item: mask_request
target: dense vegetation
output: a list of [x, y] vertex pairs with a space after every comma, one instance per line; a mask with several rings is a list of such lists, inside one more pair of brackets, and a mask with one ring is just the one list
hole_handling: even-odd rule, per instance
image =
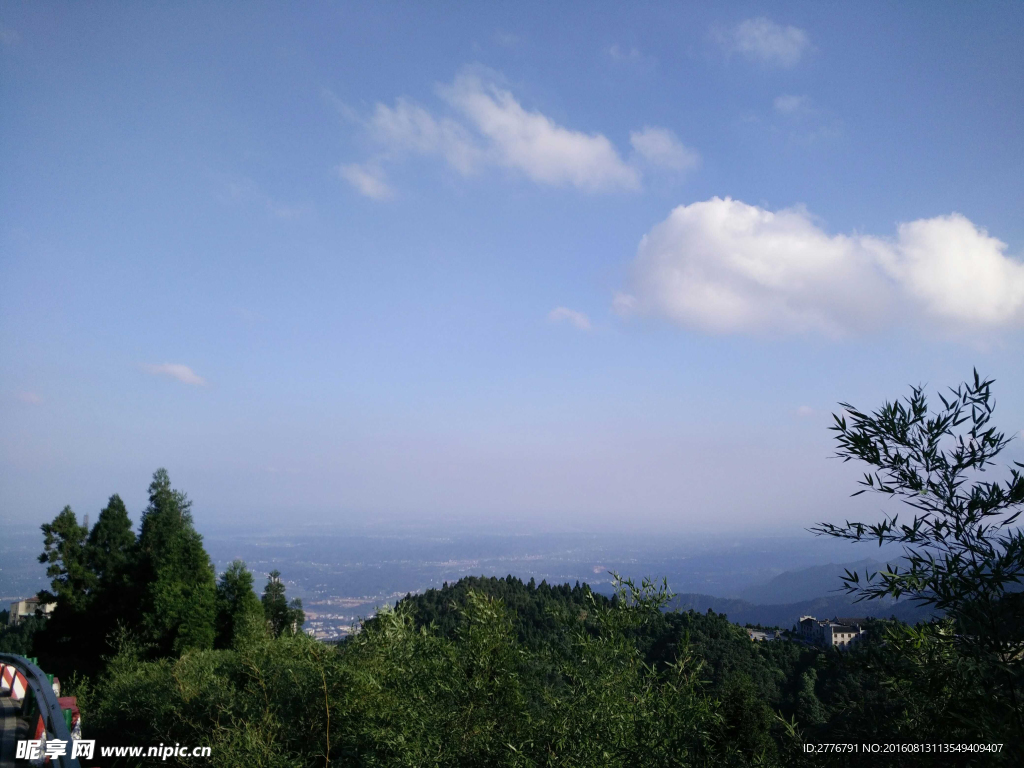
[[[231, 766], [580, 766], [1021, 765], [1022, 623], [1019, 608], [1022, 542], [1014, 522], [1024, 500], [1024, 481], [1015, 469], [1003, 486], [961, 477], [966, 469], [984, 467], [1007, 441], [987, 424], [989, 383], [977, 378], [945, 403], [947, 413], [931, 417], [919, 393], [870, 417], [848, 406], [850, 425], [839, 418], [840, 455], [859, 458], [879, 468], [865, 483], [918, 505], [914, 522], [820, 528], [822, 534], [907, 542], [910, 571], [888, 570], [868, 581], [865, 596], [909, 594], [946, 611], [944, 620], [912, 627], [895, 621], [871, 623], [868, 639], [850, 652], [826, 651], [786, 639], [756, 643], [722, 614], [666, 611], [667, 585], [621, 581], [613, 598], [596, 595], [585, 585], [551, 585], [513, 578], [470, 578], [402, 600], [369, 620], [345, 642], [330, 646], [302, 634], [302, 604], [287, 599], [280, 573], [271, 572], [261, 600], [255, 593], [253, 575], [237, 560], [218, 579], [192, 522], [189, 502], [161, 469], [155, 475], [137, 536], [120, 499], [114, 495], [90, 530], [67, 508], [42, 530], [55, 613], [0, 632], [0, 649], [36, 654], [79, 700], [87, 737], [104, 744], [211, 745], [214, 765]], [[810, 755], [805, 743], [912, 743], [1004, 743], [1001, 754]], [[969, 435], [961, 441], [951, 432], [966, 422]], [[857, 576], [849, 574], [850, 590], [866, 590]]]

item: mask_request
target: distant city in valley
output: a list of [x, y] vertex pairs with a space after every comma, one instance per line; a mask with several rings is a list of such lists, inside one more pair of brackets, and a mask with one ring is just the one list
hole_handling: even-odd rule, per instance
[[[280, 570], [290, 596], [303, 599], [307, 631], [324, 640], [342, 637], [385, 604], [469, 576], [508, 576], [552, 584], [585, 583], [605, 595], [612, 591], [612, 572], [628, 578], [665, 578], [676, 596], [670, 607], [726, 613], [733, 622], [790, 628], [806, 613], [823, 617], [851, 615], [886, 617], [893, 615], [913, 622], [927, 613], [911, 603], [860, 603], [853, 610], [851, 599], [841, 592], [841, 576], [846, 568], [877, 570], [884, 560], [899, 558], [900, 550], [846, 544], [800, 532], [768, 536], [706, 534], [653, 536], [571, 533], [518, 534], [451, 530], [446, 532], [348, 532], [323, 526], [289, 533], [268, 530], [252, 533], [223, 529], [205, 534], [205, 544], [220, 574], [233, 559], [241, 558], [254, 573], [260, 590], [270, 570]], [[39, 530], [23, 526], [6, 533], [0, 544], [0, 596], [4, 604], [33, 594], [46, 586], [45, 567], [36, 561], [43, 544]]]

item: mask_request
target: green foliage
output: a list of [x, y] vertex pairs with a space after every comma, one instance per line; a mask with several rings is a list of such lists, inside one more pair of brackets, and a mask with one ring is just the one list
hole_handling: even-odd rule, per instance
[[111, 593], [130, 588], [132, 571], [135, 565], [134, 560], [136, 537], [125, 505], [119, 495], [115, 494], [110, 497], [107, 505], [100, 513], [98, 519], [89, 534], [86, 546], [86, 561], [96, 577], [98, 588]]
[[17, 625], [8, 626], [9, 611], [0, 611], [0, 653], [10, 653], [28, 656], [32, 655], [36, 635], [45, 625], [47, 619], [37, 616], [25, 616]]
[[215, 639], [216, 603], [216, 586], [214, 568], [202, 544], [202, 538], [194, 528], [190, 510], [191, 504], [185, 493], [172, 489], [167, 471], [162, 468], [155, 473], [149, 489], [149, 505], [143, 514], [139, 539], [139, 575], [148, 588], [143, 597], [142, 621], [149, 639], [162, 654], [179, 653], [190, 648], [212, 648]]
[[78, 524], [77, 518], [70, 506], [65, 506], [53, 521], [41, 526], [44, 536], [44, 551], [39, 557], [39, 562], [47, 564], [46, 575], [51, 578], [51, 591], [40, 592], [39, 596], [42, 602], [55, 602], [59, 606], [73, 612], [82, 611], [88, 600], [89, 594], [96, 582], [96, 575], [89, 569], [86, 556], [86, 539], [89, 530]]
[[150, 503], [143, 516], [141, 535], [137, 540], [126, 508], [119, 495], [112, 495], [91, 531], [80, 525], [68, 506], [50, 523], [43, 525], [44, 549], [39, 561], [47, 563], [52, 592], [41, 592], [39, 598], [56, 602], [54, 613], [32, 640], [33, 648], [49, 669], [66, 677], [74, 671], [84, 675], [95, 675], [112, 649], [110, 641], [124, 627], [144, 639], [153, 654], [166, 655], [194, 647], [213, 647], [217, 606], [213, 567], [192, 522], [188, 497], [171, 488], [169, 476], [163, 469], [156, 471], [150, 490]]
[[89, 567], [87, 547], [88, 529], [79, 524], [76, 515], [68, 505], [51, 522], [42, 525], [44, 551], [39, 556], [39, 562], [47, 564], [47, 574], [51, 579], [51, 590], [41, 590], [38, 596], [42, 603], [55, 603], [55, 608], [43, 627], [39, 627], [32, 637], [33, 650], [49, 662], [53, 669], [61, 674], [71, 670], [80, 658], [79, 644], [92, 645], [86, 618], [98, 581], [96, 573]]
[[253, 589], [253, 574], [248, 571], [244, 562], [236, 559], [228, 567], [219, 580], [217, 587], [217, 611], [215, 648], [231, 648], [236, 638], [236, 633], [240, 635], [250, 616], [263, 619], [263, 609]]
[[942, 407], [932, 412], [922, 388], [914, 387], [906, 400], [888, 403], [870, 415], [844, 403], [846, 415], [834, 417], [840, 458], [865, 462], [873, 469], [864, 475], [862, 493], [868, 489], [904, 501], [912, 510], [909, 521], [891, 513], [878, 523], [819, 524], [815, 533], [856, 541], [903, 544], [907, 565], [904, 570], [892, 566], [877, 574], [847, 573], [846, 590], [862, 599], [907, 596], [946, 615], [946, 620], [915, 629], [892, 623], [885, 628], [885, 642], [875, 655], [872, 668], [898, 706], [888, 725], [908, 740], [925, 741], [933, 735], [961, 735], [968, 741], [1003, 741], [1010, 745], [1007, 759], [1024, 759], [1024, 545], [1018, 519], [1024, 508], [1024, 466], [1016, 461], [1003, 480], [984, 480], [982, 476], [1011, 440], [990, 424], [994, 407], [991, 384], [975, 372], [972, 380], [939, 397]]
[[301, 599], [296, 598], [289, 602], [286, 596], [286, 588], [280, 577], [280, 572], [276, 569], [270, 572], [261, 600], [265, 617], [269, 630], [274, 637], [298, 634], [305, 620]]
[[529, 648], [518, 640], [513, 617], [500, 600], [469, 590], [451, 636], [418, 626], [406, 606], [386, 610], [349, 642], [333, 649], [303, 635], [251, 637], [230, 650], [189, 650], [177, 659], [150, 660], [128, 636], [94, 693], [95, 707], [89, 715], [89, 736], [107, 742], [210, 744], [218, 765], [230, 766], [664, 766], [712, 764], [712, 734], [722, 723], [715, 704], [700, 692], [698, 663], [686, 656], [661, 673], [648, 665], [625, 633], [658, 618], [658, 592], [624, 583], [623, 600], [593, 606], [595, 623], [588, 626], [578, 615], [562, 614], [556, 627], [569, 638], [562, 648]]

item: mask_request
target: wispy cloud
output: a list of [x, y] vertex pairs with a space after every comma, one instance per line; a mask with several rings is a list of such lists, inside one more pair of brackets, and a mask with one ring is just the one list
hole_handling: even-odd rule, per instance
[[657, 62], [653, 56], [647, 55], [634, 46], [621, 46], [616, 43], [605, 49], [606, 55], [615, 63], [642, 70], [653, 70], [656, 66]]
[[686, 326], [717, 333], [815, 333], [838, 336], [902, 324], [933, 329], [952, 336], [1024, 326], [1024, 263], [1005, 254], [1006, 245], [958, 213], [899, 224], [895, 238], [855, 234], [827, 234], [803, 207], [774, 212], [736, 200], [718, 198], [679, 207], [642, 239], [634, 265], [631, 290], [617, 297], [614, 307], [621, 313], [638, 312], [664, 316]]
[[393, 107], [378, 103], [366, 124], [370, 137], [382, 150], [388, 159], [397, 159], [406, 154], [442, 155], [456, 170], [465, 175], [472, 173], [484, 159], [484, 150], [477, 145], [475, 138], [465, 126], [450, 118], [435, 118], [429, 111], [412, 103], [406, 99], [399, 98]]
[[161, 364], [143, 364], [141, 367], [144, 372], [154, 375], [170, 377], [184, 384], [196, 386], [204, 386], [207, 384], [206, 380], [198, 375], [188, 366], [182, 364], [165, 363]]
[[29, 391], [23, 391], [15, 393], [15, 398], [25, 404], [36, 406], [43, 404], [43, 398], [37, 393]]
[[655, 168], [679, 172], [687, 171], [700, 165], [700, 154], [685, 146], [672, 131], [664, 128], [646, 127], [642, 130], [630, 132], [630, 141], [635, 152], [649, 165]]
[[525, 109], [510, 92], [471, 74], [458, 76], [452, 85], [442, 88], [441, 93], [470, 123], [485, 141], [488, 157], [499, 164], [522, 172], [534, 182], [551, 185], [571, 185], [588, 192], [640, 188], [640, 173], [624, 162], [609, 139], [599, 133], [590, 134], [560, 126], [542, 113]]
[[387, 182], [384, 172], [378, 167], [372, 164], [343, 164], [337, 169], [340, 176], [347, 181], [363, 196], [379, 201], [391, 199], [395, 194]]
[[548, 315], [548, 320], [552, 322], [568, 322], [578, 329], [587, 331], [591, 329], [591, 322], [586, 314], [561, 306], [552, 310]]
[[746, 19], [731, 29], [713, 31], [712, 36], [727, 54], [738, 54], [765, 65], [786, 68], [795, 66], [810, 48], [810, 40], [805, 30], [792, 26], [783, 26], [765, 17]]
[[276, 218], [285, 219], [295, 219], [309, 213], [309, 206], [283, 203], [267, 194], [257, 183], [250, 179], [242, 177], [225, 180], [221, 199], [225, 202], [238, 202], [260, 206]]
[[626, 161], [610, 139], [599, 132], [587, 132], [565, 127], [540, 111], [527, 108], [507, 89], [497, 84], [499, 78], [468, 69], [451, 83], [436, 87], [448, 114], [441, 116], [405, 98], [397, 98], [393, 105], [377, 103], [369, 117], [357, 119], [377, 152], [366, 162], [341, 165], [338, 172], [364, 195], [376, 199], [387, 199], [392, 193], [382, 168], [409, 155], [438, 156], [461, 176], [470, 176], [487, 167], [502, 167], [517, 173], [540, 185], [570, 187], [589, 193], [641, 190], [643, 173], [636, 160], [648, 168], [680, 170], [693, 167], [699, 157], [666, 128], [647, 127], [632, 134], [633, 161]]
[[812, 111], [812, 103], [810, 97], [803, 95], [780, 95], [774, 99], [773, 104], [775, 111], [782, 115], [793, 116], [797, 116], [807, 114]]

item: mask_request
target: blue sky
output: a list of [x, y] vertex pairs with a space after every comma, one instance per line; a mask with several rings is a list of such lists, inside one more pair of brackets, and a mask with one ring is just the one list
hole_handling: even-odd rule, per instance
[[94, 514], [117, 491], [139, 512], [151, 472], [160, 465], [195, 499], [198, 519], [231, 525], [266, 519], [339, 523], [427, 521], [586, 529], [761, 530], [877, 511], [878, 503], [847, 499], [858, 470], [830, 460], [829, 414], [839, 399], [873, 408], [915, 383], [950, 386], [978, 369], [997, 378], [998, 423], [1009, 432], [1024, 430], [1024, 8], [1019, 3], [923, 4], [307, 4], [4, 4], [0, 22], [0, 520], [36, 523], [66, 505]]

